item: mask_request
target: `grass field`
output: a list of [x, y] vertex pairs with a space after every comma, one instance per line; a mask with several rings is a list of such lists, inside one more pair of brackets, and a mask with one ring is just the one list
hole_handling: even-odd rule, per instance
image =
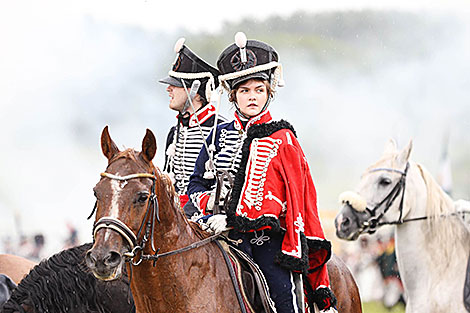
[[404, 306], [401, 304], [395, 306], [390, 310], [389, 310], [382, 305], [382, 303], [378, 302], [366, 302], [368, 303], [363, 303], [363, 313], [404, 313], [405, 311]]

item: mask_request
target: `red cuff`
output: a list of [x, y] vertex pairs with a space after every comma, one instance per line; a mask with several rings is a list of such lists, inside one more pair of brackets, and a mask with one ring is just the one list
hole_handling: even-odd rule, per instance
[[210, 198], [210, 194], [208, 193], [204, 193], [200, 195], [199, 200], [199, 207], [203, 214], [204, 215], [208, 215], [208, 213], [206, 213], [207, 204]]

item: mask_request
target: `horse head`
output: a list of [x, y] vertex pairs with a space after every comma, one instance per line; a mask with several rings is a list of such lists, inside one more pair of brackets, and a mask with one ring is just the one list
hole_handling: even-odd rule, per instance
[[394, 141], [390, 140], [386, 146], [385, 150], [381, 158], [364, 172], [362, 176], [356, 192], [350, 191], [345, 192], [340, 195], [340, 202], [343, 206], [335, 219], [336, 234], [339, 238], [347, 240], [356, 240], [361, 233], [374, 233], [378, 227], [385, 224], [399, 224], [408, 213], [406, 207], [403, 205], [406, 179], [409, 166], [409, 158], [412, 147], [412, 141], [402, 150], [399, 152]]
[[93, 247], [86, 253], [86, 263], [97, 278], [104, 280], [111, 280], [119, 278], [122, 274], [124, 261], [143, 248], [141, 238], [145, 238], [149, 231], [148, 225], [152, 226], [158, 216], [158, 203], [156, 199], [157, 180], [160, 180], [159, 174], [152, 162], [156, 152], [156, 142], [154, 134], [148, 128], [142, 143], [142, 151], [138, 152], [132, 149], [120, 151], [109, 135], [107, 125], [103, 130], [101, 137], [101, 150], [108, 160], [108, 165], [105, 172], [101, 174], [101, 178], [94, 188], [96, 199], [96, 214], [93, 232], [94, 240]]

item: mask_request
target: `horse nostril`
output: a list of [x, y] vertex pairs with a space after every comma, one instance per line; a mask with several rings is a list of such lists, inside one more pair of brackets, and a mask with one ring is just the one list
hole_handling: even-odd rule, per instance
[[104, 263], [106, 266], [113, 267], [117, 266], [121, 261], [121, 256], [118, 252], [112, 251], [111, 251], [108, 256], [104, 259]]
[[93, 268], [96, 264], [97, 259], [95, 257], [92, 253], [92, 251], [88, 251], [86, 254], [85, 259], [86, 263], [89, 268]]

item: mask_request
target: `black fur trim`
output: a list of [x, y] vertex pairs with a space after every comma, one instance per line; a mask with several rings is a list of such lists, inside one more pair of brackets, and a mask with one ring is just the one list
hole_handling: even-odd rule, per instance
[[242, 156], [239, 169], [235, 176], [234, 183], [232, 190], [232, 195], [227, 212], [227, 226], [232, 227], [239, 231], [244, 231], [255, 230], [265, 226], [270, 226], [275, 231], [280, 231], [280, 225], [278, 219], [271, 217], [261, 217], [255, 220], [247, 219], [247, 218], [236, 215], [236, 210], [245, 181], [245, 175], [247, 163], [250, 152], [250, 146], [253, 139], [267, 137], [282, 129], [290, 129], [297, 138], [296, 133], [291, 124], [284, 120], [281, 120], [268, 123], [252, 125], [247, 132], [247, 137], [244, 142], [242, 148]]
[[327, 262], [331, 257], [332, 252], [331, 247], [332, 247], [331, 242], [325, 239], [326, 240], [307, 240], [309, 251], [314, 251], [312, 252], [322, 249], [327, 250], [327, 256], [322, 264], [314, 268], [309, 270], [308, 272], [311, 273], [320, 269], [323, 265], [327, 263]]
[[[320, 288], [314, 291], [308, 282], [303, 285], [306, 287], [307, 295], [307, 300], [309, 304], [310, 307], [313, 307], [314, 302], [315, 303], [320, 311], [328, 308], [332, 306], [336, 308], [337, 302], [337, 300], [331, 289], [327, 288]], [[329, 301], [325, 300], [329, 298]], [[326, 305], [330, 304], [328, 307]]]
[[239, 231], [244, 232], [255, 230], [259, 229], [266, 226], [270, 226], [272, 230], [279, 233], [281, 229], [279, 220], [271, 216], [267, 217], [263, 216], [258, 218], [254, 220], [248, 219], [247, 218], [235, 215], [232, 215], [230, 219], [227, 216], [227, 226], [232, 227]]
[[275, 257], [275, 262], [279, 263], [281, 267], [282, 267], [291, 271], [296, 271], [304, 273], [308, 270], [309, 265], [308, 256], [308, 248], [307, 241], [305, 235], [301, 232], [301, 242], [302, 256], [300, 259], [283, 253], [280, 250]]

